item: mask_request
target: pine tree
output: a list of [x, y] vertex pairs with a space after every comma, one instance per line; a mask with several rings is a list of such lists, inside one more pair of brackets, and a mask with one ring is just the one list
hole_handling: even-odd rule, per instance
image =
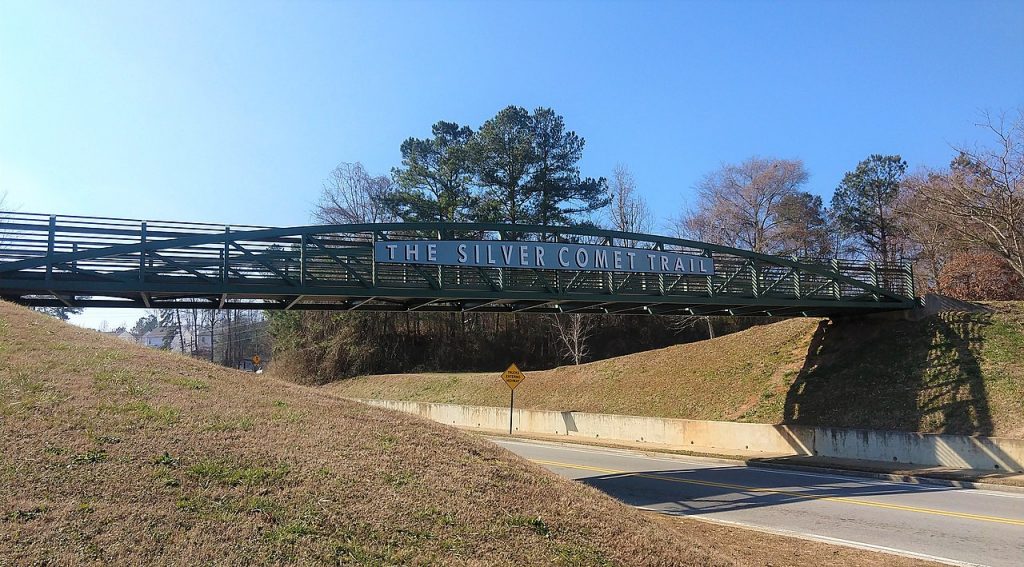
[[841, 227], [849, 231], [858, 242], [863, 253], [871, 259], [881, 261], [891, 261], [901, 254], [900, 238], [902, 231], [896, 211], [896, 206], [903, 176], [908, 164], [898, 155], [884, 155], [874, 154], [859, 163], [853, 172], [847, 172], [833, 196], [832, 208]]
[[477, 201], [472, 192], [474, 173], [468, 145], [473, 137], [473, 129], [451, 122], [439, 121], [432, 126], [433, 138], [419, 139], [410, 137], [401, 144], [402, 166], [393, 170], [393, 176], [399, 188], [389, 199], [389, 203], [396, 216], [407, 222], [458, 222], [468, 220]]

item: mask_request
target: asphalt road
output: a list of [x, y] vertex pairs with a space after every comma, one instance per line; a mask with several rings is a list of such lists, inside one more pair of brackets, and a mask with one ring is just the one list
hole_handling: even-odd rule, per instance
[[1024, 567], [1024, 494], [904, 483], [829, 474], [750, 467], [726, 461], [516, 439], [492, 438], [495, 443], [564, 476], [593, 486], [630, 505], [667, 513], [689, 516], [828, 542], [896, 553], [950, 563]]

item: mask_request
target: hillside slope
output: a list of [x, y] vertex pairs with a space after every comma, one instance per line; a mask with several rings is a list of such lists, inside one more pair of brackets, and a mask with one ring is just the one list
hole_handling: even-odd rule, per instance
[[[751, 329], [709, 340], [638, 353], [575, 366], [565, 366], [550, 370], [527, 372], [527, 380], [516, 389], [516, 405], [523, 408], [569, 410], [634, 415], [651, 415], [700, 419], [737, 419], [761, 401], [761, 393], [773, 389], [776, 383], [785, 380], [785, 371], [805, 352], [818, 324], [818, 320], [794, 319]], [[331, 392], [351, 397], [413, 400], [499, 406], [508, 405], [508, 389], [496, 373], [446, 373], [369, 376], [343, 380], [324, 386]], [[783, 396], [777, 399], [780, 413]]]
[[[795, 319], [754, 328], [715, 339], [552, 370], [527, 372], [527, 380], [516, 389], [516, 405], [523, 408], [770, 423], [792, 423], [933, 432], [1024, 437], [1024, 303], [992, 303], [993, 313], [945, 313], [920, 321]], [[365, 376], [325, 386], [333, 393], [348, 397], [414, 400], [477, 405], [502, 406], [508, 404], [508, 391], [496, 373], [434, 374]]]
[[429, 422], [331, 398], [307, 388], [127, 344], [0, 301], [0, 564], [264, 564], [268, 563], [465, 564], [722, 564], [728, 562], [695, 537], [669, 530], [664, 522], [622, 505], [588, 487], [562, 479], [483, 440]]

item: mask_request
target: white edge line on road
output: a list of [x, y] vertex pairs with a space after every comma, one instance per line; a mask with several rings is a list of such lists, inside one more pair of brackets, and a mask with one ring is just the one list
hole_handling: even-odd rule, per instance
[[973, 563], [905, 550], [819, 535], [777, 528], [770, 528], [742, 522], [728, 520], [714, 519], [691, 513], [668, 511], [639, 506], [638, 509], [649, 511], [671, 516], [683, 517], [698, 521], [752, 530], [777, 535], [859, 549], [936, 562], [963, 567], [987, 567], [983, 564]]
[[484, 436], [496, 444], [545, 445], [554, 446], [565, 450], [590, 454], [632, 457], [671, 463], [681, 463], [707, 467], [712, 464], [722, 464], [752, 468], [771, 474], [801, 476], [814, 478], [835, 479], [865, 485], [897, 486], [903, 488], [912, 487], [922, 492], [938, 492], [987, 496], [1016, 499], [1024, 499], [1024, 494], [1019, 494], [961, 487], [952, 487], [921, 484], [881, 479], [873, 479], [861, 477], [764, 467], [752, 467], [739, 460], [730, 460], [712, 457], [702, 457], [689, 455], [676, 457], [675, 455], [661, 453], [657, 456], [651, 456], [657, 451], [646, 451], [641, 449], [615, 448], [603, 447], [599, 449], [589, 448], [579, 448], [577, 444], [554, 441]]

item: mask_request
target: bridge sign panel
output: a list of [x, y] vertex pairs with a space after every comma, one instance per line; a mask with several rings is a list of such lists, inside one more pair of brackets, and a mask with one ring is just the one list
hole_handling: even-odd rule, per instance
[[507, 370], [502, 373], [502, 378], [509, 387], [509, 388], [514, 390], [516, 386], [520, 384], [525, 378], [525, 376], [514, 363], [509, 366]]
[[542, 242], [504, 241], [444, 241], [415, 240], [411, 241], [377, 241], [374, 246], [374, 261], [384, 263], [505, 268], [600, 271], [604, 272], [659, 273], [682, 275], [715, 275], [714, 261], [709, 257], [659, 250], [598, 245]]

